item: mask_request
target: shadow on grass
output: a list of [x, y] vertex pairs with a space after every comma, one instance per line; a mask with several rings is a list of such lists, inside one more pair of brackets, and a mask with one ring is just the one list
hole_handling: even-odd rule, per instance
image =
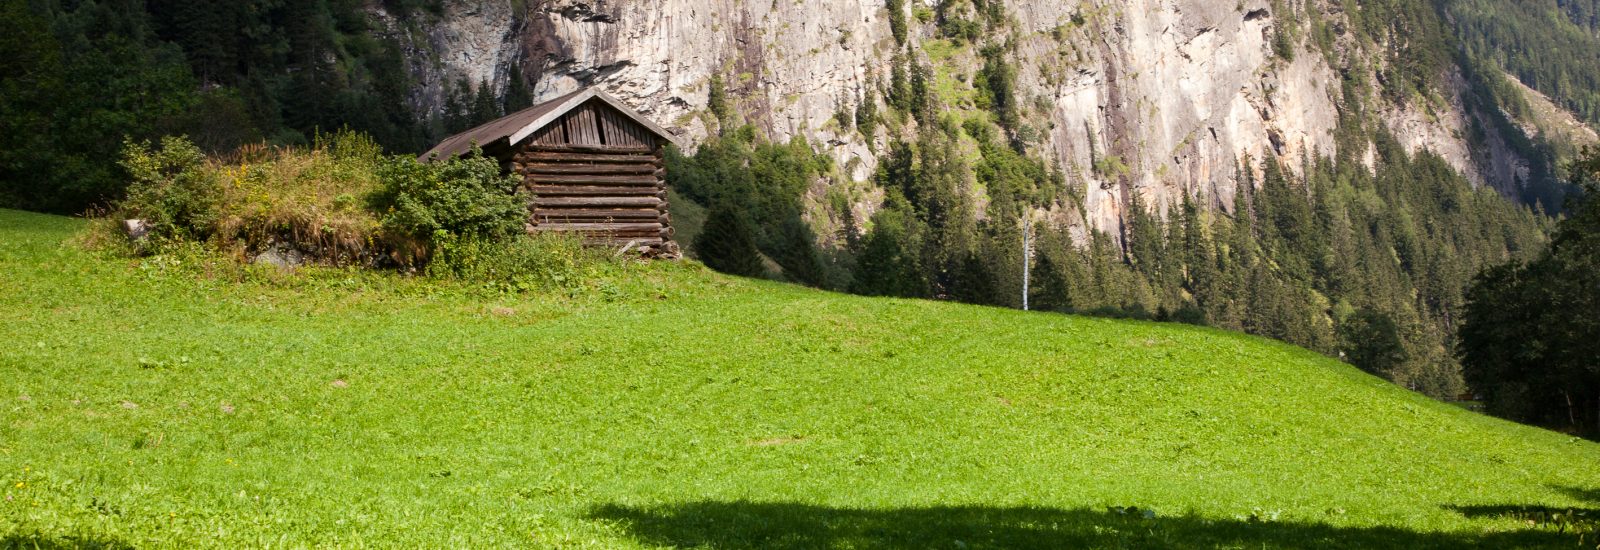
[[1574, 487], [1555, 487], [1559, 490], [1578, 500], [1582, 500], [1596, 505], [1600, 505], [1600, 489], [1593, 489]]
[[[1542, 505], [1527, 505], [1506, 504], [1502, 505], [1463, 505], [1446, 507], [1470, 518], [1508, 519], [1558, 532], [1585, 536], [1585, 540], [1595, 540], [1600, 533], [1600, 509], [1592, 506], [1578, 506], [1558, 507]], [[1555, 487], [1575, 499], [1600, 505], [1600, 490], [1569, 487]]]
[[1284, 548], [1497, 548], [1570, 547], [1579, 541], [1576, 535], [1543, 530], [1503, 532], [1425, 533], [1389, 527], [1347, 528], [1315, 523], [1213, 519], [1190, 516], [1153, 516], [1136, 509], [1098, 511], [1087, 509], [956, 507], [856, 509], [782, 503], [706, 501], [647, 507], [607, 505], [590, 510], [590, 518], [616, 521], [641, 543], [679, 547], [803, 549], [816, 548], [1210, 548], [1217, 547]]
[[0, 536], [0, 550], [64, 550], [68, 549], [99, 550], [132, 550], [134, 546], [120, 540], [102, 538], [93, 536], [75, 535], [52, 536], [35, 533], [21, 533]]

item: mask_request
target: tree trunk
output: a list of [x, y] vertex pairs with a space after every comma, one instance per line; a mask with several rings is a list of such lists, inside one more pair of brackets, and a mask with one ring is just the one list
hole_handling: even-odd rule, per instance
[[1566, 401], [1569, 417], [1569, 425], [1575, 428], [1580, 428], [1575, 418], [1574, 406], [1569, 392], [1562, 390], [1562, 393]]

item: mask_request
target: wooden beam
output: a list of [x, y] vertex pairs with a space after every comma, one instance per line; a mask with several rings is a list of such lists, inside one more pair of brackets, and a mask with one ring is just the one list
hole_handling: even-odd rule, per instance
[[665, 205], [665, 201], [656, 197], [542, 197], [536, 197], [532, 200], [534, 207], [577, 207], [581, 208], [596, 207], [632, 207], [657, 208]]
[[542, 230], [555, 231], [617, 232], [637, 231], [642, 232], [659, 232], [664, 228], [660, 223], [652, 222], [636, 222], [630, 223], [615, 222], [611, 223], [542, 223], [535, 226]]
[[583, 174], [594, 175], [617, 174], [654, 174], [659, 170], [652, 164], [641, 163], [629, 164], [589, 164], [567, 163], [533, 163], [521, 165], [520, 171], [525, 173], [542, 174]]
[[635, 186], [630, 187], [612, 186], [567, 186], [531, 185], [526, 188], [536, 196], [544, 197], [557, 196], [650, 196], [665, 198], [666, 192], [655, 187]]
[[666, 216], [658, 210], [652, 209], [631, 209], [627, 210], [605, 209], [585, 209], [570, 208], [566, 209], [536, 209], [532, 215], [540, 221], [550, 219], [554, 220], [571, 219], [607, 219], [630, 220], [649, 220], [667, 224]]
[[559, 183], [576, 184], [647, 185], [654, 186], [662, 183], [655, 175], [560, 175], [532, 174], [526, 176], [526, 179], [535, 184], [555, 184]]

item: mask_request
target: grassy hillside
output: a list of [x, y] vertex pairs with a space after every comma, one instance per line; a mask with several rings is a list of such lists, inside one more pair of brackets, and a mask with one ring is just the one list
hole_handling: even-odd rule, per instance
[[1492, 419], [1419, 397], [1319, 355], [1254, 337], [1193, 327], [1071, 317], [921, 301], [859, 298], [714, 275], [685, 264], [615, 268], [572, 296], [485, 297], [466, 289], [380, 275], [325, 270], [295, 277], [225, 269], [188, 256], [132, 260], [98, 257], [67, 242], [79, 221], [0, 210], [0, 546], [485, 546], [791, 548], [1574, 546], [1596, 544], [1593, 523], [1573, 524], [1547, 512], [1572, 509], [1600, 515], [1600, 445]]

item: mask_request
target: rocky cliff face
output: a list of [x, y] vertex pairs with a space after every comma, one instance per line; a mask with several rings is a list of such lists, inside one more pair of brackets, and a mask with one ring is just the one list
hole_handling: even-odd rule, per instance
[[[1340, 109], [1354, 98], [1343, 98], [1341, 71], [1372, 71], [1383, 62], [1347, 33], [1341, 0], [1297, 0], [1292, 2], [1191, 0], [1065, 1], [1007, 0], [1004, 35], [989, 38], [1009, 42], [1024, 122], [1038, 134], [1032, 151], [1057, 165], [1084, 200], [1057, 211], [1062, 222], [1116, 232], [1133, 192], [1162, 212], [1185, 196], [1227, 210], [1245, 170], [1259, 170], [1259, 160], [1273, 156], [1297, 172], [1308, 156], [1333, 156]], [[542, 98], [597, 84], [695, 143], [716, 129], [706, 110], [712, 75], [720, 74], [744, 117], [778, 141], [802, 134], [835, 157], [853, 181], [868, 181], [890, 135], [882, 128], [871, 139], [831, 121], [839, 108], [853, 109], [870, 87], [883, 85], [896, 48], [882, 0], [526, 0], [449, 0], [443, 18], [407, 38], [417, 51], [413, 68], [424, 85], [415, 100], [419, 111], [439, 108], [438, 83], [463, 76], [504, 88], [511, 66], [519, 66]], [[1463, 80], [1453, 74], [1451, 87], [1428, 101], [1400, 106], [1376, 92], [1363, 99], [1407, 148], [1438, 153], [1474, 181], [1505, 187], [1526, 171], [1525, 163], [1490, 136], [1476, 145], [1468, 142], [1475, 116], [1462, 97]], [[935, 69], [942, 102], [948, 111], [974, 110], [970, 98], [958, 93], [981, 64], [974, 47], [935, 39], [934, 24], [913, 15], [933, 7], [915, 0], [907, 7], [912, 49]], [[1273, 48], [1274, 33], [1306, 28], [1314, 18], [1333, 28], [1335, 39], [1319, 48], [1304, 37], [1290, 43], [1291, 56]], [[860, 208], [873, 207], [869, 194], [861, 194]]]

